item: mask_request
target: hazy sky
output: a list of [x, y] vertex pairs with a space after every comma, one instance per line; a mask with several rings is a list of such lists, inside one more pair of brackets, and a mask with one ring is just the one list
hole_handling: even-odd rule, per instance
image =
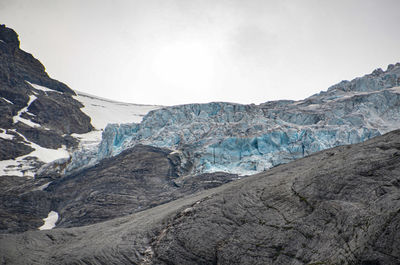
[[225, 101], [244, 103], [258, 103], [279, 99], [302, 99], [327, 88], [344, 79], [349, 79], [366, 74], [379, 67], [386, 69], [388, 64], [400, 62], [400, 0], [274, 0], [67, 0], [0, 0], [0, 22], [16, 30], [20, 37], [22, 48], [31, 53], [43, 63], [50, 76], [67, 84], [73, 89], [112, 99], [129, 102], [167, 105], [198, 102]]

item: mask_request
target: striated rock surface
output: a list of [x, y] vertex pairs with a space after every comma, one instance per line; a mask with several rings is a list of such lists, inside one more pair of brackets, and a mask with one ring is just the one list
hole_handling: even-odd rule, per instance
[[148, 209], [206, 189], [213, 188], [237, 179], [237, 175], [222, 173], [216, 173], [194, 176], [186, 178], [180, 175], [188, 169], [182, 168], [179, 156], [169, 150], [148, 146], [138, 145], [114, 157], [106, 159], [94, 167], [85, 170], [79, 173], [55, 180], [49, 177], [45, 177], [28, 180], [21, 178], [5, 177], [1, 178], [0, 197], [1, 202], [0, 209], [0, 233], [11, 233], [35, 230], [43, 224], [42, 220], [51, 211], [55, 211], [59, 216], [57, 227], [74, 227], [97, 223]]
[[179, 174], [182, 170], [180, 161], [170, 150], [138, 145], [121, 153], [115, 157], [103, 160], [97, 165], [81, 172], [52, 182], [45, 191], [52, 201], [53, 207], [61, 216], [58, 227], [71, 227], [85, 225], [111, 219], [147, 209], [205, 189], [213, 188], [237, 179], [237, 175], [222, 173], [216, 173], [188, 178], [180, 178]]
[[115, 155], [137, 144], [144, 144], [178, 150], [183, 160], [191, 161], [193, 165], [191, 174], [220, 171], [241, 174], [250, 174], [263, 171], [273, 166], [288, 162], [315, 152], [336, 146], [361, 142], [400, 127], [400, 62], [395, 65], [389, 65], [386, 71], [379, 69], [368, 75], [349, 81], [344, 81], [320, 93], [300, 101], [291, 101], [287, 100], [268, 102], [258, 105], [244, 105], [220, 102], [174, 106], [152, 111], [146, 115], [141, 123], [123, 124], [110, 124], [104, 129], [102, 141], [98, 149], [73, 154], [71, 163], [67, 166], [66, 171], [73, 171], [88, 165], [93, 165], [102, 159]]
[[400, 263], [400, 199], [400, 131], [398, 130], [357, 145], [343, 146], [320, 152], [284, 165], [277, 166], [265, 172], [159, 206], [129, 216], [78, 228], [57, 228], [47, 231], [33, 231], [11, 235], [0, 235], [0, 260], [5, 264], [293, 264], [377, 264], [394, 265]]

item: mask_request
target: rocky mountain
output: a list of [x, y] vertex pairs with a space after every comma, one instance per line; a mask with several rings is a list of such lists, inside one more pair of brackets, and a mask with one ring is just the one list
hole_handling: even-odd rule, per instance
[[19, 175], [33, 176], [33, 171], [45, 163], [50, 162], [58, 158], [68, 156], [68, 151], [77, 146], [78, 141], [70, 135], [76, 133], [80, 134], [89, 132], [93, 129], [88, 116], [80, 110], [84, 106], [72, 97], [76, 93], [64, 84], [48, 76], [43, 65], [30, 54], [21, 50], [17, 34], [11, 29], [1, 25], [0, 30], [0, 141], [0, 175], [8, 175], [8, 173]]
[[0, 175], [11, 175], [33, 177], [41, 166], [52, 161], [62, 159], [65, 163], [76, 149], [81, 149], [99, 142], [101, 138], [101, 130], [110, 122], [140, 122], [141, 117], [151, 110], [159, 107], [115, 102], [74, 91], [64, 84], [49, 77], [43, 65], [30, 54], [20, 49], [20, 44], [17, 33], [4, 25], [0, 25], [0, 147]]
[[[121, 103], [74, 91], [64, 84], [49, 77], [43, 65], [31, 55], [21, 50], [17, 33], [1, 24], [0, 36], [0, 263], [5, 264], [343, 264], [400, 264], [398, 227], [399, 199], [400, 131], [392, 131], [400, 127], [400, 63], [353, 80], [342, 82], [301, 101], [282, 100], [250, 105], [221, 102], [166, 107]], [[246, 175], [259, 174], [241, 179]]]
[[400, 129], [360, 144], [343, 146], [320, 152], [284, 165], [277, 166], [265, 172], [187, 197], [131, 215], [79, 228], [61, 228], [44, 231], [31, 231], [20, 234], [0, 235], [0, 260], [6, 264], [294, 264], [400, 264], [400, 258], [400, 199]]

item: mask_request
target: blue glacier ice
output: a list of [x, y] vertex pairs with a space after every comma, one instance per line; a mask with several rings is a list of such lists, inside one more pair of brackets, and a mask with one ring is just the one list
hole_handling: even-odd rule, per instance
[[105, 158], [116, 155], [126, 149], [138, 144], [143, 144], [167, 148], [178, 152], [182, 160], [189, 160], [193, 162], [192, 174], [207, 172], [223, 171], [233, 173], [250, 174], [262, 171], [274, 166], [335, 146], [358, 143], [400, 127], [400, 64], [390, 65], [386, 71], [379, 69], [368, 75], [349, 81], [343, 81], [327, 90], [300, 101], [285, 100], [268, 102], [258, 105], [246, 105], [222, 102], [216, 102], [204, 104], [191, 104], [167, 107], [149, 112], [139, 124], [109, 124], [103, 132], [102, 140], [97, 149], [82, 151], [74, 153], [66, 171], [72, 171], [88, 165], [92, 165]]

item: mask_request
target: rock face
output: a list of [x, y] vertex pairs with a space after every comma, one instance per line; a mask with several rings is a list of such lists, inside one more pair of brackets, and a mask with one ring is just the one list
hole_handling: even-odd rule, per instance
[[138, 145], [131, 149], [125, 151], [113, 158], [102, 160], [100, 164], [74, 175], [69, 176], [53, 182], [49, 186], [46, 191], [53, 202], [53, 207], [62, 217], [56, 226], [61, 227], [71, 227], [85, 225], [111, 219], [147, 209], [205, 189], [212, 188], [237, 179], [237, 175], [222, 173], [214, 173], [204, 177], [198, 176], [187, 179], [178, 177], [182, 170], [180, 161], [170, 150]]
[[[0, 133], [0, 141], [1, 145], [0, 160], [12, 160], [18, 158], [18, 162], [2, 163], [12, 167], [18, 167], [22, 170], [34, 172], [41, 165], [46, 162], [34, 154], [30, 157], [36, 157], [37, 163], [25, 165], [22, 160], [34, 151], [42, 148], [53, 149], [63, 148], [70, 149], [77, 145], [77, 140], [69, 135], [76, 133], [86, 133], [93, 129], [89, 117], [80, 110], [84, 105], [74, 99], [75, 92], [64, 84], [49, 77], [43, 65], [30, 54], [20, 50], [18, 36], [11, 28], [0, 25]], [[0, 175], [7, 174], [8, 170], [2, 168]]]
[[19, 177], [13, 182], [13, 177], [4, 177], [0, 189], [0, 198], [2, 202], [0, 206], [0, 233], [11, 233], [35, 230], [43, 224], [42, 220], [52, 210], [57, 212], [60, 217], [57, 223], [57, 227], [73, 227], [92, 224], [141, 211], [207, 189], [213, 188], [237, 179], [237, 175], [222, 173], [216, 173], [194, 176], [187, 178], [179, 176], [188, 169], [182, 168], [178, 155], [166, 149], [139, 145], [116, 156], [102, 161], [97, 165], [82, 172], [59, 179], [39, 178], [27, 181]]
[[96, 153], [75, 153], [67, 169], [72, 171], [86, 164], [94, 164], [103, 158], [113, 156], [136, 144], [143, 144], [179, 150], [183, 158], [192, 161], [193, 167], [191, 173], [196, 174], [206, 172], [222, 171], [243, 174], [253, 174], [279, 164], [285, 163], [312, 153], [339, 145], [358, 143], [400, 127], [400, 62], [395, 65], [389, 65], [386, 71], [379, 69], [369, 75], [349, 81], [344, 81], [320, 93], [300, 101], [275, 101], [257, 105], [246, 105], [218, 102], [206, 104], [193, 104], [169, 107], [149, 112], [140, 124], [111, 124], [105, 128], [102, 141]]
[[128, 216], [80, 228], [62, 228], [45, 231], [33, 231], [20, 234], [0, 236], [0, 260], [7, 264], [240, 264], [400, 264], [400, 199], [400, 131], [398, 130], [357, 145], [343, 146], [320, 152], [284, 165], [277, 166], [265, 172], [187, 197]]
[[6, 176], [2, 176], [0, 182], [1, 182], [0, 191], [0, 233], [18, 233], [30, 230], [37, 230], [43, 223], [43, 219], [50, 212], [51, 204], [51, 200], [48, 195], [43, 189], [48, 184], [48, 180], [43, 179], [39, 180], [33, 179], [27, 179], [22, 177]]

